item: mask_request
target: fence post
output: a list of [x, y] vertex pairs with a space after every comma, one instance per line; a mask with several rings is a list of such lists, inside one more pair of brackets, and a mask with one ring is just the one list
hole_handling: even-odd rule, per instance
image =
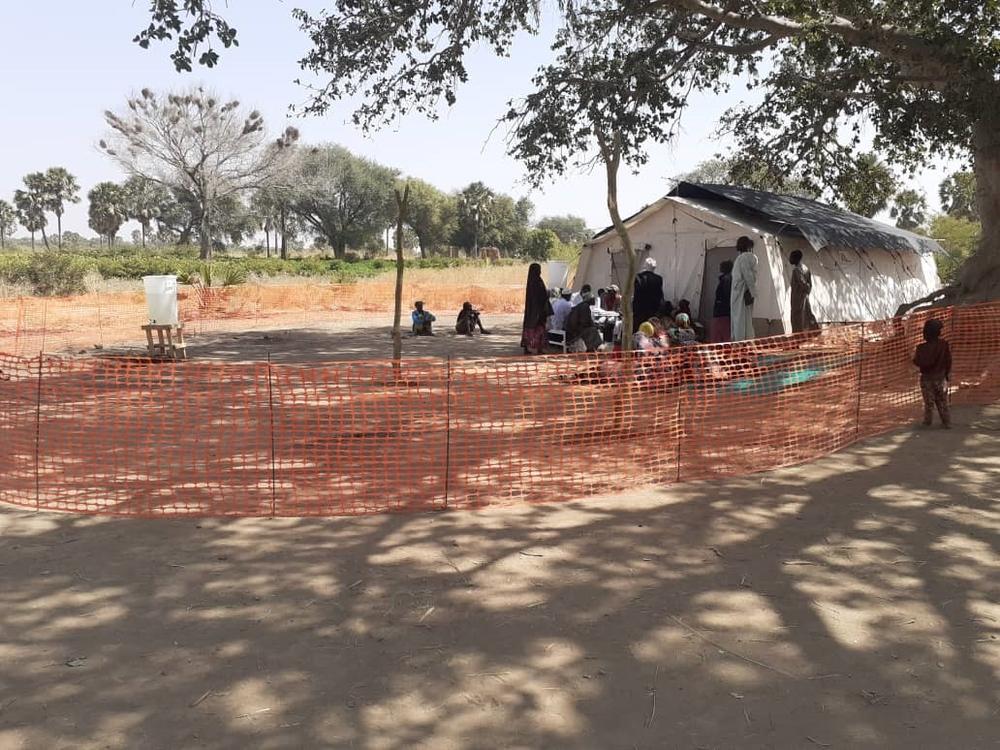
[[104, 296], [98, 293], [97, 304], [97, 323], [99, 342], [102, 348], [104, 347], [103, 330], [102, 301], [103, 297]]
[[445, 509], [449, 508], [450, 475], [451, 427], [451, 374], [450, 353], [446, 359], [446, 438], [445, 491]]
[[862, 398], [862, 384], [864, 357], [865, 323], [861, 322], [857, 377], [857, 394], [856, 417], [856, 439], [861, 436], [861, 420]]
[[[682, 445], [682, 423], [683, 416], [682, 403], [685, 392], [682, 379], [678, 393], [675, 418], [676, 422], [676, 443], [675, 452], [676, 474], [676, 482], [680, 483], [682, 474], [681, 469]], [[682, 348], [681, 353], [681, 366], [678, 370], [683, 373], [685, 370], [686, 360], [686, 353]]]
[[47, 298], [44, 297], [42, 307], [42, 338], [40, 348], [40, 355], [44, 350], [46, 342], [47, 328]]
[[36, 418], [34, 467], [36, 496], [36, 510], [40, 510], [40, 417], [41, 405], [43, 353], [40, 351], [38, 357], [38, 374], [36, 396]]
[[269, 407], [270, 462], [271, 509], [271, 515], [273, 518], [276, 514], [276, 455], [275, 444], [274, 411], [271, 354], [268, 350], [267, 357], [268, 403]]

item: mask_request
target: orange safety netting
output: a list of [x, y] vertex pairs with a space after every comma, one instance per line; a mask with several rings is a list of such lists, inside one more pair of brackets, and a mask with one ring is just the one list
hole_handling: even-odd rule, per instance
[[234, 364], [0, 355], [0, 500], [34, 508], [141, 516], [202, 515], [326, 515], [477, 507], [492, 504], [561, 500], [596, 492], [759, 471], [810, 460], [920, 416], [920, 396], [911, 356], [929, 315], [942, 319], [954, 356], [952, 388], [955, 403], [989, 403], [1000, 398], [1000, 302], [914, 314], [910, 318], [829, 328], [820, 332], [731, 344], [679, 348], [627, 358], [612, 354], [455, 361], [427, 360], [328, 363], [308, 365]]
[[[188, 335], [233, 331], [321, 326], [333, 319], [370, 319], [371, 312], [391, 312], [395, 286], [392, 282], [368, 281], [351, 284], [244, 285], [206, 288], [180, 287], [178, 309]], [[148, 322], [148, 311], [142, 291], [130, 293], [96, 293], [67, 298], [24, 298], [0, 300], [0, 351], [23, 355], [142, 343], [143, 335], [139, 327]], [[452, 284], [417, 283], [404, 285], [404, 304], [408, 310], [414, 300], [424, 300], [429, 310], [459, 310], [465, 301], [490, 314], [519, 312], [523, 307], [524, 287], [487, 287]]]

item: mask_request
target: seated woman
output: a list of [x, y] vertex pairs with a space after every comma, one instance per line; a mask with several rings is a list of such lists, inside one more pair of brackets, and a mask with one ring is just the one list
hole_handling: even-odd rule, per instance
[[411, 311], [412, 329], [413, 335], [418, 336], [433, 336], [432, 324], [437, 319], [431, 312], [423, 310], [423, 301], [416, 301], [414, 304], [415, 309]]
[[656, 340], [655, 330], [653, 325], [648, 321], [640, 324], [639, 328], [633, 337], [633, 348], [637, 351], [652, 351], [661, 347]]
[[458, 315], [456, 326], [456, 333], [472, 337], [477, 326], [483, 335], [490, 333], [483, 326], [479, 312], [473, 308], [470, 302], [466, 301]]
[[668, 333], [671, 344], [676, 346], [693, 345], [698, 343], [698, 334], [692, 326], [689, 315], [685, 313], [679, 313], [675, 316], [674, 325], [670, 328]]
[[[647, 321], [653, 329], [653, 338], [655, 345], [662, 348], [667, 348], [670, 344], [668, 330], [668, 324], [662, 318], [653, 317]], [[669, 320], [671, 325], [673, 320]]]
[[678, 304], [677, 312], [688, 315], [690, 325], [695, 331], [699, 342], [705, 341], [707, 337], [707, 332], [703, 324], [695, 318], [691, 311], [690, 305], [690, 301], [682, 298]]

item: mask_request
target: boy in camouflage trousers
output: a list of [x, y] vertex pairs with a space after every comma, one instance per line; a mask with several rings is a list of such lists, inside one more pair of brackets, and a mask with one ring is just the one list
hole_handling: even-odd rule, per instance
[[952, 363], [950, 348], [948, 342], [940, 338], [943, 326], [940, 320], [930, 318], [923, 327], [924, 342], [916, 347], [913, 362], [920, 370], [920, 383], [924, 406], [924, 425], [929, 427], [932, 423], [933, 411], [936, 406], [943, 427], [947, 429], [951, 427], [951, 420], [948, 399], [948, 383], [950, 379]]

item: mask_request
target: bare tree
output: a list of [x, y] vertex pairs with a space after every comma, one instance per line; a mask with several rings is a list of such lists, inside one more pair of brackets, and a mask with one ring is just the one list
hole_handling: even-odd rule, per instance
[[202, 259], [211, 259], [213, 208], [219, 200], [237, 193], [271, 184], [286, 167], [289, 155], [299, 136], [298, 130], [289, 126], [277, 140], [269, 141], [260, 112], [254, 110], [246, 114], [237, 100], [223, 101], [198, 86], [185, 92], [159, 96], [147, 88], [127, 101], [127, 110], [120, 113], [105, 111], [105, 119], [112, 132], [98, 144], [131, 175], [140, 176], [169, 187], [187, 190], [196, 198], [201, 217], [200, 239]]
[[397, 378], [399, 375], [399, 369], [402, 351], [401, 332], [400, 327], [401, 319], [404, 260], [403, 247], [404, 225], [407, 221], [410, 195], [410, 187], [408, 181], [401, 192], [398, 187], [394, 189], [394, 194], [397, 211], [395, 237], [396, 263], [396, 270], [394, 296], [394, 313], [392, 334], [393, 346], [393, 360]]

